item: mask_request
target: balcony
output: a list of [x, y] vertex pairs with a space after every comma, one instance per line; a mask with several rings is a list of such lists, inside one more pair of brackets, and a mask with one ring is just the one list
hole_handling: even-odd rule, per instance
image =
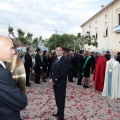
[[120, 25], [114, 27], [114, 32], [116, 33], [120, 33]]

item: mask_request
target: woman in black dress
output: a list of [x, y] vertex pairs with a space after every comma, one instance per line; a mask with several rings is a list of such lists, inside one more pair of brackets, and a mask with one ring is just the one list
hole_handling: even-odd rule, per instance
[[89, 53], [90, 52], [86, 51], [84, 53], [84, 61], [82, 74], [84, 77], [84, 82], [83, 87], [86, 88], [90, 88], [88, 86], [88, 82], [90, 75], [91, 63], [91, 59], [89, 55]]

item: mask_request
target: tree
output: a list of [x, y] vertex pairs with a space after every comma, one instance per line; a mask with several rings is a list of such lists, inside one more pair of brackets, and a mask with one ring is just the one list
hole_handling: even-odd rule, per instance
[[24, 37], [25, 33], [25, 31], [24, 33], [21, 29], [17, 29], [18, 35], [20, 37]]
[[[55, 35], [57, 34], [52, 34], [52, 36], [51, 36], [46, 44], [47, 47], [51, 49], [50, 50], [56, 49], [55, 48], [55, 46], [59, 45], [63, 47], [70, 48], [74, 48], [74, 44], [73, 40], [75, 39], [75, 36], [71, 34], [66, 34], [58, 35], [60, 34]], [[76, 46], [77, 46], [77, 45], [76, 44]]]
[[41, 44], [42, 38], [42, 36], [40, 36], [39, 39], [39, 44]]
[[37, 37], [33, 39], [33, 42], [35, 49], [38, 47], [38, 43], [39, 41]]
[[8, 30], [9, 34], [10, 34], [15, 38], [17, 37], [14, 36], [13, 27], [9, 27]]
[[24, 38], [25, 32], [20, 29], [17, 29], [18, 35], [18, 39], [20, 40], [21, 44], [25, 44], [23, 45], [27, 44], [27, 40], [25, 36]]
[[31, 45], [33, 41], [32, 42], [32, 38], [33, 34], [29, 32], [28, 32], [26, 37], [27, 39], [28, 46], [29, 45]]
[[85, 33], [85, 35], [81, 35], [79, 32], [77, 37], [78, 38], [76, 38], [80, 48], [81, 49], [85, 50], [84, 49], [84, 45], [87, 44], [88, 46], [92, 45], [96, 47], [98, 47], [98, 45], [96, 37], [93, 35], [91, 37], [89, 32], [87, 32], [87, 36]]

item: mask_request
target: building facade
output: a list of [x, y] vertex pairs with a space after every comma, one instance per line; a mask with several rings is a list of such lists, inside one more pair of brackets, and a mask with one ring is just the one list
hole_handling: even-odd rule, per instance
[[95, 35], [96, 39], [97, 37], [98, 47], [96, 48], [92, 46], [85, 45], [85, 50], [89, 50], [92, 51], [97, 50], [95, 51], [100, 50], [115, 50], [120, 51], [120, 0], [114, 0], [106, 6], [104, 7], [96, 14], [84, 23], [81, 25], [82, 29], [82, 34], [84, 35], [88, 33], [89, 31], [90, 35]]

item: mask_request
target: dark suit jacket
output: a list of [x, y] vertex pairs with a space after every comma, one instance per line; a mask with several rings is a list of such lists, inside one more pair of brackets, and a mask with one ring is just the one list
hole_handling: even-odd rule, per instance
[[13, 80], [10, 71], [9, 73], [6, 69], [5, 70], [1, 64], [0, 65], [0, 120], [20, 120], [20, 110], [24, 109], [26, 107], [27, 103], [27, 98], [25, 94], [23, 94], [15, 84]]
[[108, 54], [106, 54], [105, 57], [107, 60], [107, 61], [110, 60], [110, 55]]
[[35, 70], [41, 70], [40, 67], [42, 67], [42, 63], [40, 55], [37, 53], [36, 52], [35, 59]]
[[116, 62], [117, 60], [120, 64], [120, 55], [118, 55], [116, 59]]
[[83, 70], [83, 66], [84, 62], [83, 56], [81, 54], [77, 56], [77, 66], [78, 70]]
[[91, 55], [91, 64], [94, 65], [95, 63], [95, 59], [94, 55]]
[[43, 72], [47, 72], [47, 68], [49, 64], [49, 60], [47, 56], [44, 55], [43, 58]]
[[29, 53], [27, 52], [25, 55], [25, 61], [24, 66], [25, 64], [25, 69], [29, 69], [32, 68], [32, 59]]
[[55, 84], [54, 86], [58, 89], [66, 89], [66, 84], [67, 78], [68, 68], [69, 70], [68, 65], [68, 61], [63, 55], [57, 63], [56, 64], [56, 59], [54, 60], [50, 70], [50, 79], [52, 79]]
[[70, 55], [71, 56], [68, 56], [69, 68], [70, 69], [74, 69], [75, 65], [74, 57]]

